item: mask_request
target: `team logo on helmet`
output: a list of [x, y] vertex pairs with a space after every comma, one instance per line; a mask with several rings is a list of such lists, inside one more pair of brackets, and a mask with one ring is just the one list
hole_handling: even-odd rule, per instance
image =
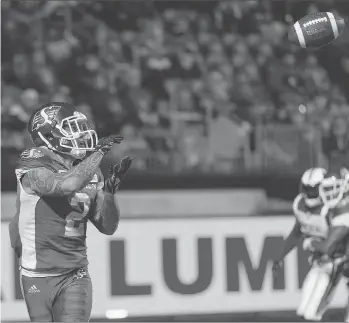
[[49, 106], [39, 111], [34, 115], [32, 123], [32, 131], [33, 131], [37, 130], [43, 126], [48, 122], [54, 120], [58, 112], [61, 108], [60, 106]]

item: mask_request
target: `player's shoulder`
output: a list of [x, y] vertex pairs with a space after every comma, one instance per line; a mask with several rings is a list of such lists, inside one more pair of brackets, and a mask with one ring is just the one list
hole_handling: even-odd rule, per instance
[[20, 155], [17, 162], [16, 169], [19, 170], [30, 170], [36, 168], [42, 167], [47, 168], [50, 170], [55, 171], [55, 170], [53, 166], [53, 159], [50, 153], [46, 148], [40, 147], [33, 147], [35, 148], [30, 148], [23, 151]]

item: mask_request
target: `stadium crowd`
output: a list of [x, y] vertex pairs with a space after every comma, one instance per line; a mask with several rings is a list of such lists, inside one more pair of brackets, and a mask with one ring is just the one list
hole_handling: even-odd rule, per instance
[[[121, 153], [131, 150], [147, 155], [151, 151], [157, 153], [158, 164], [185, 165], [194, 169], [203, 159], [208, 166], [217, 154], [223, 159], [240, 161], [242, 150], [245, 158], [253, 149], [254, 140], [250, 140], [259, 124], [292, 124], [298, 127], [313, 125], [325, 133], [332, 133], [325, 142], [325, 149], [333, 147], [332, 136], [347, 136], [349, 108], [348, 104], [349, 64], [349, 43], [340, 39], [328, 48], [318, 51], [305, 51], [288, 43], [287, 30], [292, 22], [307, 13], [328, 10], [329, 3], [304, 4], [296, 9], [283, 3], [231, 0], [227, 1], [143, 2], [132, 2], [132, 7], [124, 2], [18, 2], [2, 1], [2, 30], [2, 148], [20, 150], [31, 144], [24, 134], [29, 115], [44, 101], [69, 101], [90, 117], [100, 136], [120, 132], [128, 139]], [[349, 5], [330, 10], [345, 16], [349, 11]], [[140, 158], [137, 168], [147, 168]]]

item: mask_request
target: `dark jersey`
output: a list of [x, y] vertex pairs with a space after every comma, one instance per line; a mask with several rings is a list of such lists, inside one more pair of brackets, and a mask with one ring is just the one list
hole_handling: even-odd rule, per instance
[[[26, 275], [37, 276], [53, 276], [63, 274], [77, 268], [83, 267], [88, 264], [86, 252], [86, 232], [87, 222], [93, 208], [95, 201], [97, 190], [103, 187], [101, 173], [95, 175], [89, 184], [82, 190], [70, 196], [59, 197], [49, 196], [41, 196], [34, 194], [27, 194], [22, 187], [21, 180], [25, 173], [35, 168], [44, 167], [56, 173], [60, 173], [68, 171], [67, 167], [57, 158], [53, 152], [45, 148], [33, 148], [22, 153], [16, 168], [16, 174], [18, 182], [18, 201], [17, 206], [18, 228], [22, 249], [21, 265]], [[12, 236], [13, 241], [18, 240]]]

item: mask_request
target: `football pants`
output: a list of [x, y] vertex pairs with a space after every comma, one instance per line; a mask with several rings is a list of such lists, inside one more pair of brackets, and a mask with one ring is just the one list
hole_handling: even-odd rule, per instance
[[92, 286], [90, 277], [86, 269], [78, 269], [64, 275], [52, 277], [30, 277], [21, 275], [21, 283], [22, 291], [25, 301], [31, 322], [88, 322], [90, 317], [92, 306]]
[[301, 301], [297, 311], [297, 315], [302, 317], [307, 320], [320, 321], [323, 315], [327, 309], [334, 295], [334, 292], [343, 274], [343, 264], [330, 260], [331, 261], [315, 261], [306, 277], [302, 287]]

